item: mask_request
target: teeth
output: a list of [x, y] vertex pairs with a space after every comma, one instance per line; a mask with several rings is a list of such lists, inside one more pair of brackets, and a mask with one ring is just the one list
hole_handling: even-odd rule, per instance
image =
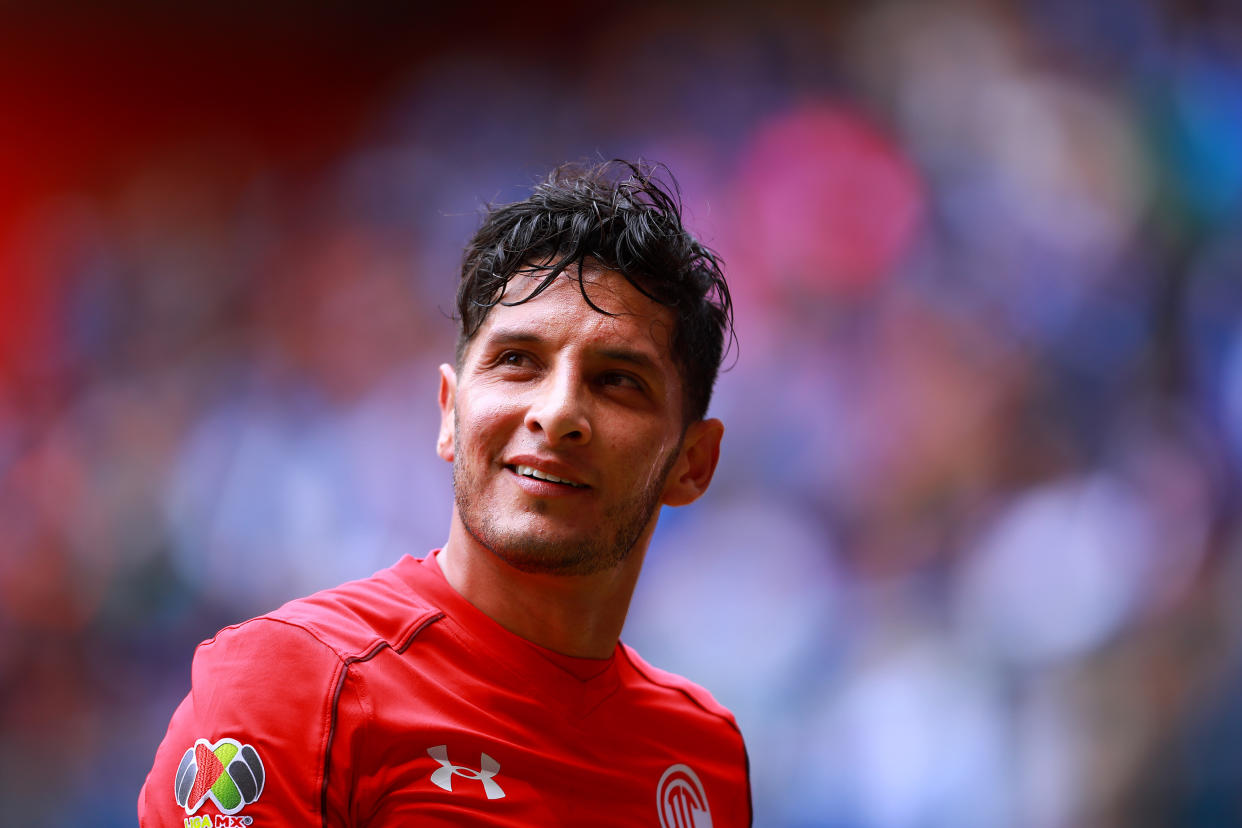
[[577, 487], [585, 487], [580, 484], [554, 476], [528, 466], [519, 465], [515, 467], [518, 474], [525, 476], [557, 483], [565, 484]]

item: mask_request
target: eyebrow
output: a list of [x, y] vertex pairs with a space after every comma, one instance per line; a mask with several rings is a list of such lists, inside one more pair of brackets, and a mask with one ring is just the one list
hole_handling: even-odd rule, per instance
[[622, 348], [602, 348], [597, 353], [605, 359], [628, 363], [640, 368], [655, 371], [657, 366], [650, 356], [640, 351]]
[[492, 333], [484, 338], [489, 342], [497, 344], [520, 343], [534, 343], [543, 341], [544, 337], [534, 332], [526, 331], [518, 329], [500, 329], [490, 332]]

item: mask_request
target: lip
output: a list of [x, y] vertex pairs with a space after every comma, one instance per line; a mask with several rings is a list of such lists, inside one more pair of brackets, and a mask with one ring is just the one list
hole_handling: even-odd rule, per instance
[[[507, 458], [502, 464], [505, 470], [526, 490], [538, 494], [564, 494], [589, 492], [592, 488], [581, 473], [572, 467], [562, 462], [545, 458], [524, 455]], [[520, 475], [516, 471], [517, 466], [528, 466], [550, 475], [579, 484], [582, 488], [568, 486], [564, 484], [541, 480]]]

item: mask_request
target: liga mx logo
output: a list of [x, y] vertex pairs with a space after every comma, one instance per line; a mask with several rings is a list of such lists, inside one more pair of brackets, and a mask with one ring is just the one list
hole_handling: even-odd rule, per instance
[[685, 764], [675, 764], [666, 769], [660, 780], [657, 791], [657, 805], [661, 828], [712, 828], [712, 820], [704, 788], [694, 771]]
[[184, 808], [187, 815], [193, 815], [209, 797], [223, 815], [231, 815], [257, 800], [262, 791], [265, 779], [264, 769], [256, 749], [230, 738], [224, 738], [213, 745], [201, 737], [183, 756], [175, 777], [175, 801]]

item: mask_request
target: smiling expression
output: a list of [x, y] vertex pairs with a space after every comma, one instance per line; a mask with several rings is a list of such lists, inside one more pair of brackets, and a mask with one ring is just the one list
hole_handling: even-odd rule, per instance
[[[615, 271], [587, 269], [580, 275], [593, 302], [616, 316], [604, 315], [585, 304], [576, 272], [559, 277], [544, 293], [522, 304], [494, 306], [467, 348], [456, 371], [442, 367], [440, 455], [453, 463], [456, 517], [474, 541], [521, 571], [583, 575], [615, 567], [650, 533], [662, 502], [669, 502], [670, 475], [683, 451], [682, 384], [667, 345], [674, 321], [670, 310], [646, 298]], [[506, 299], [525, 296], [537, 279], [512, 281]]]

